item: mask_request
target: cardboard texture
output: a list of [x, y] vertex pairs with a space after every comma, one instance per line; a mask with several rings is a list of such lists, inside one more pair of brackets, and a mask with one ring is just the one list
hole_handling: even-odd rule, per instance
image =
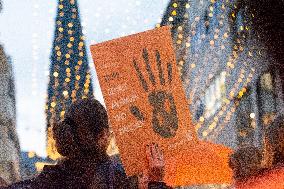
[[128, 175], [133, 175], [146, 168], [145, 153], [145, 145], [155, 141], [162, 149], [166, 158], [171, 157], [178, 152], [192, 144], [196, 143], [196, 136], [194, 132], [186, 99], [177, 69], [170, 31], [169, 27], [164, 27], [157, 29], [148, 31], [91, 46], [91, 50], [100, 84], [109, 115], [111, 126], [116, 136], [117, 142], [124, 166]]

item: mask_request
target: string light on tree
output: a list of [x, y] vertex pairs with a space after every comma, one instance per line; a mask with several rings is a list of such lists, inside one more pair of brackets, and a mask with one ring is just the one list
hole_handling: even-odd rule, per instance
[[58, 121], [64, 118], [66, 109], [71, 105], [71, 103], [79, 99], [91, 97], [93, 96], [93, 91], [85, 45], [85, 39], [83, 35], [82, 30], [78, 8], [77, 1], [73, 0], [67, 1], [58, 0], [57, 15], [55, 23], [55, 32], [51, 56], [50, 72], [50, 76], [48, 88], [48, 95], [46, 107], [48, 139], [47, 153], [50, 158], [55, 159], [59, 158], [59, 155], [56, 151], [52, 137], [51, 126], [52, 128], [54, 122]]
[[250, 118], [254, 119], [255, 117], [255, 113], [250, 113]]

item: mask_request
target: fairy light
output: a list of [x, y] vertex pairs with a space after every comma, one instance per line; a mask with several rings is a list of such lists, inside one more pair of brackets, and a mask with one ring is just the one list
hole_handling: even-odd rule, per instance
[[[227, 115], [225, 115], [225, 118], [224, 123], [229, 123], [227, 122], [231, 119], [232, 113], [233, 112], [235, 112], [235, 107], [232, 107], [232, 108], [228, 110]], [[238, 86], [241, 84], [235, 84], [233, 88], [229, 94], [230, 95], [230, 99], [233, 99], [234, 93], [234, 92]], [[210, 125], [209, 123], [209, 127], [208, 129], [203, 132], [205, 132], [208, 134], [204, 135], [203, 136], [203, 137], [207, 137], [210, 133], [211, 132], [213, 132], [212, 125], [212, 124]], [[219, 127], [219, 130], [218, 128], [216, 132], [215, 130], [215, 136], [223, 129], [225, 125], [223, 123], [223, 125]], [[221, 117], [221, 114], [223, 115], [223, 111], [226, 111], [226, 107], [225, 105], [223, 109], [222, 107], [222, 112], [220, 115]], [[226, 104], [228, 105], [230, 104], [230, 100], [226, 99], [225, 100]], [[242, 68], [240, 72], [242, 73], [241, 76], [244, 72], [244, 71]], [[249, 77], [247, 81], [245, 84], [247, 84], [249, 80]], [[244, 92], [247, 90], [243, 89], [241, 90]], [[239, 56], [233, 56], [236, 58]], [[235, 61], [234, 59], [231, 60]], [[202, 126], [201, 124], [200, 129]], [[252, 69], [254, 70], [253, 67]], [[216, 120], [215, 121], [216, 123]], [[212, 140], [212, 137], [211, 138]]]
[[[63, 119], [65, 115], [66, 108], [78, 98], [85, 98], [93, 94], [92, 91], [91, 78], [89, 75], [89, 71], [88, 64], [86, 64], [85, 39], [80, 30], [80, 23], [78, 23], [78, 12], [75, 0], [65, 1], [59, 1], [58, 8], [58, 14], [56, 22], [55, 21], [57, 37], [54, 42], [53, 51], [54, 52], [52, 61], [49, 85], [53, 92], [49, 94], [47, 103], [45, 107], [49, 124], [52, 124], [54, 120]], [[48, 128], [48, 154], [52, 156], [51, 158], [58, 158], [59, 155], [55, 153], [50, 144], [52, 142], [50, 138], [52, 129]], [[82, 25], [86, 26], [87, 20], [83, 21]], [[74, 54], [78, 49], [78, 53]]]
[[[228, 122], [231, 118], [232, 117], [232, 113], [230, 113], [235, 111], [235, 107], [231, 107], [231, 110], [230, 108], [228, 112], [227, 110], [227, 115], [225, 115], [225, 118], [224, 123], [228, 123]], [[229, 93], [230, 98], [231, 100], [233, 99], [235, 95], [234, 91], [238, 88], [240, 84], [235, 84]], [[224, 127], [226, 125], [222, 125], [223, 124], [221, 123], [219, 124], [221, 124], [218, 128], [219, 128], [215, 133], [219, 133]], [[228, 105], [229, 105], [231, 101], [227, 99], [225, 99], [225, 103]], [[212, 129], [208, 129], [206, 130], [208, 134], [206, 135], [207, 137], [209, 133], [212, 132]], [[239, 93], [242, 91], [242, 93], [246, 92], [246, 89], [244, 88], [243, 87]], [[249, 82], [249, 76], [247, 80], [244, 84], [245, 85], [247, 85]], [[223, 106], [225, 107], [221, 110], [225, 112], [226, 110], [226, 106]], [[244, 70], [242, 69], [241, 68], [240, 73], [244, 73]], [[253, 72], [254, 68], [252, 68], [251, 72]], [[218, 134], [214, 134], [216, 135]]]
[[190, 4], [188, 2], [185, 7], [187, 8], [185, 9], [189, 9], [190, 8]]
[[250, 118], [254, 119], [255, 117], [255, 113], [250, 113]]
[[[190, 46], [190, 40], [187, 36], [187, 33], [185, 33], [186, 31], [184, 29], [185, 25], [184, 21], [181, 26], [180, 24], [177, 28], [177, 36], [176, 43], [174, 44], [182, 46], [184, 45], [186, 48], [185, 47], [185, 51], [186, 55], [188, 53], [188, 49]], [[179, 60], [178, 66], [179, 74], [181, 75], [182, 70], [184, 65], [185, 60], [183, 58]], [[178, 11], [177, 7], [178, 8], [183, 8], [177, 3], [173, 3], [172, 7], [175, 9], [171, 12], [173, 13], [177, 13]], [[187, 10], [190, 7], [188, 3], [184, 5]], [[187, 20], [188, 19], [187, 12], [184, 16], [185, 20]], [[171, 14], [175, 16], [177, 15], [173, 14]]]
[[[226, 118], [223, 123], [220, 123], [220, 126], [218, 128], [210, 137], [211, 140], [215, 140], [218, 135], [218, 133], [220, 133], [225, 127], [233, 114], [231, 114], [229, 118], [228, 116], [227, 120]], [[236, 105], [230, 108], [232, 109], [230, 111], [232, 112], [233, 110], [233, 113], [240, 104], [238, 103], [236, 103]], [[248, 85], [250, 81], [249, 80], [250, 77], [248, 77], [244, 84], [246, 86]], [[241, 90], [244, 92], [246, 92], [246, 88], [244, 86]], [[253, 73], [254, 68], [252, 68], [250, 72]]]
[[[196, 89], [195, 88], [190, 92], [189, 99], [190, 104], [192, 101], [193, 96], [195, 95]], [[194, 80], [194, 83], [200, 82], [199, 81], [202, 75], [201, 70], [200, 68], [198, 71], [199, 73], [197, 74], [198, 76], [196, 80]], [[215, 29], [215, 35], [217, 35], [220, 31], [220, 27], [223, 27], [220, 25], [221, 26]], [[216, 69], [218, 67], [218, 63], [216, 62], [215, 62], [212, 70]], [[211, 47], [214, 47], [215, 42], [213, 41], [215, 40], [211, 40], [210, 43]], [[200, 36], [202, 37], [200, 38], [204, 40], [206, 37], [205, 33]], [[210, 80], [207, 79], [206, 82], [205, 86], [208, 86]], [[196, 16], [195, 21], [198, 20], [199, 22], [199, 17], [197, 17]], [[222, 45], [223, 47], [220, 48], [226, 49], [225, 48], [225, 47], [226, 46]], [[226, 17], [221, 17], [221, 21], [222, 20]], [[189, 72], [188, 76], [191, 72], [191, 70], [189, 70]]]
[[[244, 35], [237, 34], [240, 36], [236, 40], [236, 44], [233, 48], [232, 53], [227, 57], [227, 61], [225, 69], [221, 74], [224, 74], [226, 81], [237, 80], [230, 89], [226, 89], [227, 96], [223, 101], [224, 105], [220, 111], [216, 113], [217, 117], [214, 117], [211, 123], [206, 120], [203, 116], [200, 117], [195, 128], [197, 131], [206, 124], [209, 130], [203, 130], [202, 135], [206, 138], [213, 136], [221, 129], [215, 127], [220, 124], [221, 128], [227, 124], [230, 121], [232, 116], [233, 116], [237, 106], [232, 106], [232, 100], [236, 97], [241, 98], [247, 91], [245, 87], [252, 79], [254, 71], [252, 70], [247, 73], [241, 67], [245, 68], [249, 66], [247, 62], [240, 61], [239, 57], [246, 53], [250, 58], [257, 54], [262, 54], [258, 51], [248, 50], [243, 41]], [[214, 56], [208, 59], [204, 59], [203, 64], [196, 61], [201, 56], [198, 54], [191, 54], [186, 52], [193, 46], [191, 41], [193, 36], [197, 34], [196, 27], [196, 23], [200, 20], [196, 16], [192, 21], [191, 27], [186, 31], [186, 26], [183, 24], [177, 27], [176, 34], [177, 38], [175, 42], [177, 48], [185, 47], [185, 54], [191, 56], [192, 60], [189, 65], [184, 81], [184, 85], [187, 89], [188, 85], [195, 86], [201, 79], [206, 78], [205, 84], [205, 88], [209, 87], [210, 81], [212, 79], [214, 71], [220, 66], [219, 63], [220, 60], [212, 61]], [[227, 1], [221, 4], [220, 10], [222, 11], [218, 21], [219, 26], [215, 29], [215, 33], [211, 35], [200, 34], [199, 40], [204, 40], [212, 36], [208, 41], [211, 50], [213, 51], [214, 47], [218, 45], [221, 50], [226, 50], [226, 46], [228, 39], [232, 33], [229, 27], [224, 29], [224, 23], [228, 20], [225, 20], [227, 12], [225, 12], [227, 7], [230, 7], [230, 2]], [[197, 92], [203, 94], [205, 91], [192, 87], [189, 93], [188, 103], [191, 104]], [[210, 62], [212, 72], [206, 76], [203, 71], [202, 66]], [[208, 6], [209, 11], [208, 15], [210, 18], [214, 16], [213, 12], [216, 11], [214, 6]], [[249, 28], [246, 23], [238, 28], [242, 33], [248, 31]], [[196, 77], [191, 80], [186, 78], [194, 69]], [[188, 32], [189, 36], [187, 38], [185, 33], [183, 33], [183, 40], [178, 33], [184, 32]], [[237, 13], [233, 11], [230, 18], [236, 18]], [[239, 74], [233, 74], [236, 68], [241, 70]], [[179, 60], [178, 64], [182, 66], [184, 65], [184, 61]], [[232, 77], [236, 75], [240, 76], [236, 79]], [[211, 3], [215, 3], [215, 0], [211, 0]], [[203, 0], [199, 2], [203, 5]], [[172, 16], [171, 11], [169, 16]], [[209, 25], [209, 22], [204, 24]], [[186, 5], [187, 8], [191, 7]], [[233, 6], [237, 9], [236, 5]], [[184, 40], [186, 40], [184, 44]], [[224, 119], [220, 118], [224, 117]]]

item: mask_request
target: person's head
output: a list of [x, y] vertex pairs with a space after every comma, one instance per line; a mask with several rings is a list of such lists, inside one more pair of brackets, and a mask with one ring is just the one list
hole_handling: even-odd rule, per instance
[[235, 180], [240, 180], [245, 179], [249, 177], [258, 173], [261, 167], [262, 155], [259, 149], [253, 146], [245, 146], [247, 147], [242, 147], [237, 150], [230, 156], [229, 165], [233, 172]]
[[106, 110], [100, 103], [100, 102], [92, 98], [85, 98], [87, 99], [78, 100], [72, 104], [66, 113], [63, 121], [56, 123], [53, 127], [53, 136], [56, 142], [57, 151], [63, 156], [67, 157], [71, 157], [85, 155], [90, 155], [100, 153], [105, 153], [109, 143], [109, 131], [108, 116]]
[[280, 116], [278, 116], [269, 127], [267, 131], [269, 143], [270, 143], [272, 147], [273, 157], [273, 165], [280, 163], [284, 163], [284, 116], [282, 115]]

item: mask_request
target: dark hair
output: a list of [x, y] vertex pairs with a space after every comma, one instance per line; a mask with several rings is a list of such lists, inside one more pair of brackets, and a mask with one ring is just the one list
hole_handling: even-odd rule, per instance
[[272, 146], [273, 154], [273, 163], [274, 165], [281, 162], [284, 162], [284, 155], [283, 149], [280, 148], [281, 145], [279, 144], [284, 143], [283, 139], [283, 137], [281, 142], [281, 138], [284, 134], [284, 116], [282, 115], [278, 115], [274, 120], [270, 126], [268, 127], [267, 132], [269, 142]]
[[100, 102], [92, 98], [87, 98], [85, 99], [75, 101], [77, 102], [72, 103], [65, 116], [64, 120], [58, 123], [55, 123], [53, 127], [53, 136], [55, 140], [58, 153], [64, 156], [68, 156], [71, 154], [78, 152], [82, 148], [79, 143], [80, 143], [77, 131], [77, 127], [84, 128], [88, 128], [92, 133], [94, 137], [94, 140], [96, 140], [101, 132], [105, 129], [109, 128], [107, 111]]
[[229, 161], [229, 165], [233, 170], [235, 179], [241, 179], [246, 178], [257, 173], [261, 168], [262, 155], [260, 150], [256, 147], [252, 146], [244, 146], [235, 151], [230, 157]]

